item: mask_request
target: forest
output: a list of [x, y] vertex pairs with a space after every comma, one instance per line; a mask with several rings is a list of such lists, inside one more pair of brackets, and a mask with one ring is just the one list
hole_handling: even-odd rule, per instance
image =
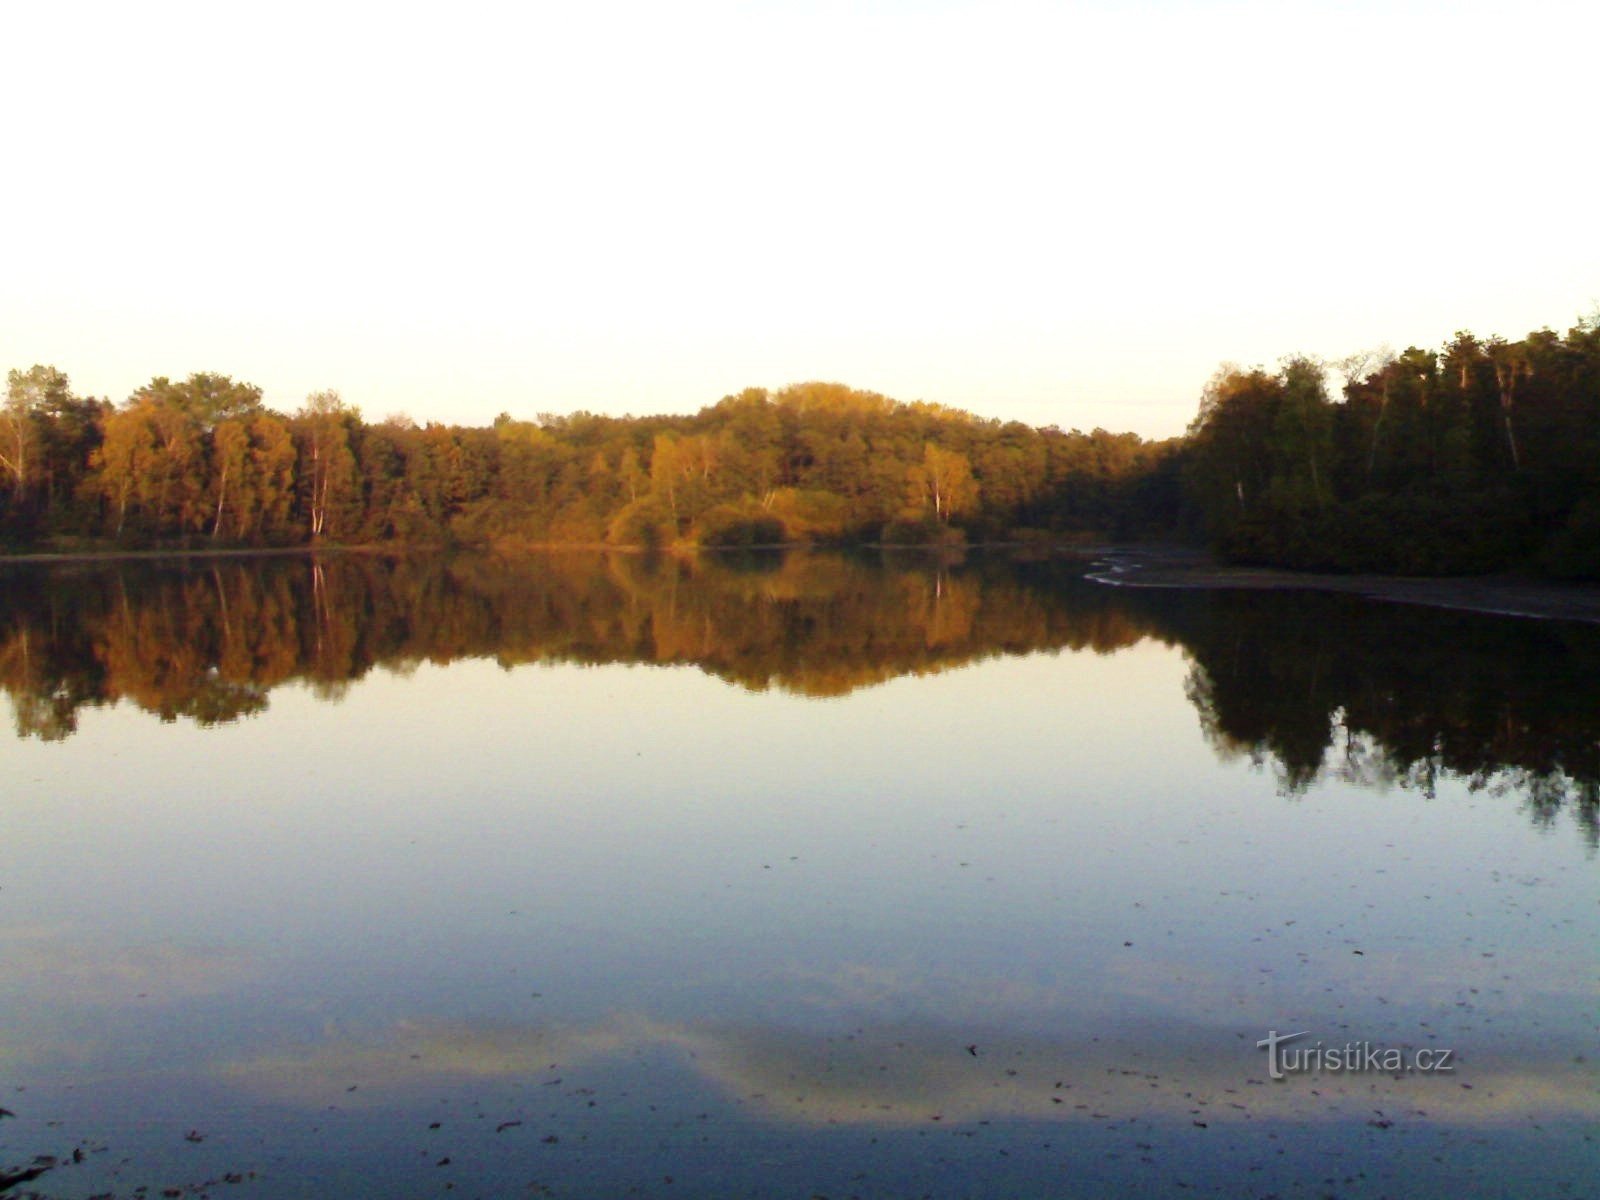
[[218, 374], [195, 374], [180, 383], [157, 377], [120, 404], [74, 396], [67, 376], [52, 366], [12, 371], [0, 424], [0, 538], [13, 547], [219, 547], [380, 544], [516, 547], [553, 544], [646, 547], [885, 542], [918, 544], [1085, 534], [1133, 537], [1170, 527], [1178, 506], [1177, 442], [1147, 442], [1131, 434], [1038, 429], [823, 383], [742, 392], [688, 417], [541, 416], [533, 422], [502, 415], [489, 428], [415, 423], [403, 417], [370, 424], [332, 392], [315, 394], [290, 416], [263, 407], [261, 389]]
[[[1213, 547], [1226, 559], [1307, 569], [1372, 571], [1396, 574], [1470, 574], [1525, 567], [1569, 578], [1600, 579], [1600, 319], [1599, 315], [1578, 324], [1564, 337], [1543, 329], [1515, 343], [1458, 333], [1442, 350], [1374, 351], [1326, 365], [1303, 357], [1286, 359], [1277, 373], [1224, 367], [1212, 378], [1182, 449], [1185, 496]], [[1343, 379], [1341, 399], [1330, 399], [1326, 382], [1330, 369]]]
[[1223, 366], [1206, 386], [1186, 437], [1150, 442], [1128, 433], [1037, 428], [822, 382], [740, 392], [689, 416], [501, 415], [489, 428], [414, 422], [402, 416], [371, 423], [333, 392], [315, 393], [292, 415], [265, 408], [260, 388], [217, 373], [154, 379], [119, 404], [75, 395], [66, 374], [51, 365], [11, 371], [0, 417], [0, 543], [12, 549], [213, 548], [373, 545], [521, 548], [568, 545], [658, 548], [815, 544], [935, 545], [1001, 541], [1203, 539], [1225, 560], [1321, 570], [1453, 575], [1528, 568], [1567, 578], [1600, 578], [1600, 316], [1559, 335], [1546, 328], [1514, 343], [1459, 333], [1440, 350], [1373, 351], [1329, 363], [1298, 355], [1275, 370]]

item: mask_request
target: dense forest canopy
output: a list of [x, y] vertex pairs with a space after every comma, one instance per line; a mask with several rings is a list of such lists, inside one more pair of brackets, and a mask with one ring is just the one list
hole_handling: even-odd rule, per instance
[[1371, 351], [1332, 364], [1343, 380], [1342, 399], [1329, 398], [1324, 365], [1304, 358], [1287, 359], [1277, 373], [1224, 366], [1211, 380], [1183, 450], [1187, 494], [1213, 545], [1229, 559], [1300, 567], [1422, 574], [1483, 572], [1533, 563], [1557, 575], [1600, 578], [1600, 316], [1576, 325], [1565, 337], [1543, 329], [1516, 343], [1459, 333], [1440, 350]]
[[1600, 317], [1560, 335], [1542, 329], [1516, 343], [1459, 333], [1440, 350], [1372, 351], [1331, 364], [1293, 356], [1274, 371], [1223, 366], [1208, 384], [1187, 437], [1150, 443], [1130, 434], [1037, 428], [822, 382], [740, 392], [690, 416], [502, 415], [487, 429], [392, 419], [370, 424], [332, 392], [316, 393], [289, 416], [264, 407], [260, 388], [211, 373], [154, 379], [119, 404], [77, 397], [56, 367], [11, 370], [0, 418], [0, 539], [12, 546], [283, 546], [328, 544], [726, 546], [784, 543], [956, 543], [977, 540], [1204, 535], [1225, 558], [1307, 568], [1422, 573], [1480, 572], [1531, 565], [1568, 577], [1600, 578]]
[[1087, 532], [1128, 536], [1171, 525], [1177, 506], [1176, 442], [1150, 443], [1130, 434], [1039, 429], [824, 383], [742, 392], [688, 417], [615, 418], [582, 413], [525, 421], [503, 415], [489, 428], [415, 424], [401, 417], [370, 424], [331, 391], [313, 395], [291, 416], [263, 407], [260, 389], [212, 373], [152, 381], [119, 405], [77, 398], [60, 370], [38, 366], [12, 373], [0, 427], [0, 532], [12, 545], [87, 538], [129, 545], [248, 546], [340, 543], [702, 545], [883, 540], [922, 543], [1018, 535]]

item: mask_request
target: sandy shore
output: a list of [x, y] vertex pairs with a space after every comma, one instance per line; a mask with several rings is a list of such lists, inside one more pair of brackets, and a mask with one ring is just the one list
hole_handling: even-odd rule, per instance
[[1302, 572], [1271, 568], [1222, 565], [1203, 552], [1181, 548], [1117, 548], [1097, 554], [1089, 579], [1112, 586], [1180, 588], [1243, 588], [1263, 590], [1303, 589], [1352, 594], [1371, 599], [1493, 614], [1546, 619], [1600, 622], [1600, 586], [1569, 585], [1507, 575], [1439, 578], [1410, 578], [1363, 574], [1345, 575]]

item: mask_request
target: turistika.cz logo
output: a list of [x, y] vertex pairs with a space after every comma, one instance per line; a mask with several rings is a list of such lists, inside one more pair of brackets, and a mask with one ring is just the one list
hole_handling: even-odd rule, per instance
[[1267, 1037], [1256, 1042], [1257, 1048], [1267, 1050], [1269, 1078], [1280, 1081], [1290, 1074], [1351, 1073], [1369, 1072], [1395, 1074], [1452, 1072], [1454, 1051], [1449, 1049], [1388, 1047], [1365, 1041], [1348, 1042], [1330, 1046], [1320, 1039], [1312, 1043], [1291, 1045], [1310, 1036], [1310, 1031], [1282, 1034], [1270, 1029]]

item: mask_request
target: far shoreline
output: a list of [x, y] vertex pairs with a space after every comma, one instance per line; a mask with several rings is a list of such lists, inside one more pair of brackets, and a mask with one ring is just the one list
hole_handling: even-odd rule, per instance
[[[1304, 572], [1281, 568], [1224, 564], [1203, 549], [1175, 544], [997, 541], [942, 545], [870, 543], [851, 547], [900, 553], [1009, 551], [1030, 556], [1078, 558], [1089, 564], [1085, 579], [1104, 586], [1185, 590], [1315, 591], [1351, 595], [1365, 599], [1500, 616], [1600, 624], [1600, 585], [1568, 584], [1520, 575], [1424, 577]], [[650, 553], [648, 547], [568, 543], [528, 544], [509, 548], [377, 543], [355, 543], [314, 546], [87, 549], [0, 554], [0, 570], [10, 566], [78, 566], [115, 563], [359, 555], [393, 557], [468, 551], [509, 558], [553, 552]], [[668, 555], [842, 549], [805, 543], [781, 543], [746, 547], [699, 546], [662, 547], [655, 552]]]
[[1519, 618], [1600, 623], [1600, 586], [1571, 584], [1507, 574], [1483, 576], [1421, 577], [1305, 572], [1269, 567], [1223, 565], [1204, 550], [1181, 547], [1108, 546], [1089, 552], [1094, 564], [1086, 578], [1101, 585], [1146, 588], [1277, 591], [1304, 590], [1352, 595], [1371, 600]]
[[78, 565], [105, 562], [198, 559], [289, 557], [323, 554], [380, 554], [388, 552], [382, 547], [369, 545], [338, 545], [331, 546], [175, 548], [163, 549], [97, 549], [54, 551], [30, 551], [12, 554], [0, 554], [0, 567], [12, 565]]
[[0, 552], [0, 566], [17, 565], [87, 564], [101, 562], [286, 557], [344, 554], [402, 557], [411, 555], [469, 553], [508, 558], [557, 552], [681, 555], [765, 552], [882, 550], [944, 553], [991, 550], [1008, 550], [1080, 554], [1102, 543], [1004, 540], [950, 543], [882, 542], [830, 544], [801, 541], [731, 545], [678, 544], [661, 546], [596, 542], [526, 542], [478, 544], [414, 543], [399, 542], [306, 544], [268, 547], [239, 546], [163, 547], [135, 549], [114, 547]]

